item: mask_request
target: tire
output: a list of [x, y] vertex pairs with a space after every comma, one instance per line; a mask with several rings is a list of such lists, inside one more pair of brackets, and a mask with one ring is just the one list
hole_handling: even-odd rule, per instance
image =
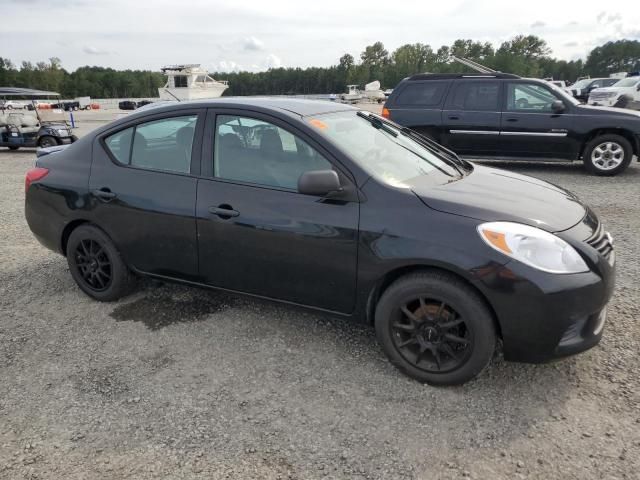
[[91, 110], [91, 105], [87, 105], [84, 109], [85, 110]]
[[[406, 375], [420, 382], [436, 385], [458, 385], [473, 379], [488, 365], [494, 353], [496, 345], [496, 331], [492, 314], [480, 296], [469, 286], [453, 275], [442, 272], [426, 272], [408, 275], [397, 280], [386, 289], [377, 305], [375, 315], [375, 327], [378, 340], [390, 362]], [[413, 317], [408, 316], [404, 311], [411, 313]]]
[[135, 286], [135, 280], [112, 241], [102, 230], [95, 226], [87, 224], [83, 224], [74, 229], [69, 237], [67, 244], [67, 260], [71, 275], [82, 291], [96, 300], [106, 302], [117, 300], [129, 294]]
[[630, 96], [626, 95], [622, 95], [618, 100], [613, 106], [617, 108], [628, 108], [629, 104], [631, 103], [633, 99]]
[[40, 138], [38, 142], [38, 146], [42, 148], [49, 148], [47, 147], [57, 146], [58, 144], [54, 137], [50, 136], [44, 136]]
[[605, 134], [597, 137], [592, 140], [586, 145], [583, 157], [583, 162], [587, 170], [595, 175], [604, 176], [613, 176], [618, 174], [626, 169], [630, 163], [633, 155], [633, 150], [631, 145], [628, 140], [619, 135], [613, 134]]
[[13, 151], [17, 150], [21, 147], [17, 146], [9, 146], [8, 148]]
[[9, 105], [5, 108], [8, 110], [13, 110], [13, 106], [11, 105]]

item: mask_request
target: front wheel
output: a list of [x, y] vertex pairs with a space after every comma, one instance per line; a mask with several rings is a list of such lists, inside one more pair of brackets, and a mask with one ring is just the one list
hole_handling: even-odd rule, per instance
[[606, 134], [596, 137], [587, 144], [583, 157], [583, 161], [586, 169], [592, 173], [601, 176], [613, 176], [625, 170], [631, 162], [633, 151], [632, 147], [628, 140], [620, 135], [612, 134]]
[[46, 148], [55, 146], [59, 145], [58, 144], [54, 137], [48, 136], [44, 136], [39, 139], [38, 144], [41, 148]]
[[14, 151], [19, 149], [21, 147], [17, 146], [9, 146], [9, 148], [8, 146], [9, 150], [13, 150]]
[[463, 383], [475, 377], [488, 365], [495, 351], [496, 332], [492, 315], [484, 302], [474, 290], [455, 276], [442, 272], [426, 272], [409, 275], [396, 281], [384, 293], [376, 306], [375, 323], [377, 337], [391, 363], [407, 375], [421, 382], [437, 385], [453, 385]]
[[92, 225], [81, 225], [72, 231], [67, 243], [66, 254], [71, 275], [80, 288], [89, 296], [100, 301], [114, 301], [127, 295], [134, 287], [134, 278], [125, 264], [112, 241], [102, 230]]

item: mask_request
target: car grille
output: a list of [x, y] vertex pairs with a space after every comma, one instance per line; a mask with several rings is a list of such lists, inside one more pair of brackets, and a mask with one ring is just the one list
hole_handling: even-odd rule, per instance
[[589, 238], [585, 242], [595, 249], [604, 257], [608, 260], [613, 252], [613, 240], [610, 234], [603, 229], [601, 225], [600, 225], [594, 234]]
[[611, 98], [615, 94], [608, 92], [594, 92], [590, 94], [589, 99], [592, 100], [603, 100]]

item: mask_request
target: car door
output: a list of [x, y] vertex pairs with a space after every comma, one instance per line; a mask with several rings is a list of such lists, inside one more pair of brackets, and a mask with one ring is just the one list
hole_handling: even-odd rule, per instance
[[[555, 93], [552, 89], [541, 83], [516, 80], [506, 82], [505, 103], [502, 118], [500, 141], [501, 154], [507, 156], [533, 158], [548, 158], [571, 159], [576, 158], [579, 144], [572, 131], [573, 116], [571, 112], [571, 105]], [[552, 103], [557, 100], [561, 100], [565, 105], [565, 110], [561, 112], [553, 112]]]
[[457, 153], [467, 156], [481, 156], [494, 155], [498, 152], [501, 115], [500, 108], [500, 102], [502, 86], [501, 81], [492, 79], [480, 79], [476, 80], [460, 79], [455, 81], [449, 92], [442, 114], [442, 122], [443, 128], [442, 143]]
[[114, 241], [127, 264], [137, 270], [164, 276], [195, 279], [198, 273], [195, 207], [201, 136], [205, 113], [203, 109], [153, 115], [110, 131], [98, 137], [93, 145], [93, 159], [89, 182], [94, 220]]
[[205, 131], [202, 167], [205, 178], [199, 180], [196, 211], [197, 219], [200, 273], [206, 283], [219, 287], [345, 313], [352, 312], [355, 300], [359, 204], [357, 199], [339, 200], [297, 193], [297, 180], [304, 171], [333, 169], [338, 172], [343, 185], [352, 182], [349, 173], [339, 166], [324, 148], [287, 123], [269, 116], [241, 111], [210, 111]]

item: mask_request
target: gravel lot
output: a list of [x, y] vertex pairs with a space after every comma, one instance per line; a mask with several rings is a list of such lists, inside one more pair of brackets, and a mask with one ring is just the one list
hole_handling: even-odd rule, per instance
[[578, 164], [498, 164], [567, 187], [592, 205], [617, 240], [618, 282], [602, 344], [585, 354], [556, 363], [536, 366], [495, 361], [478, 380], [458, 388], [434, 388], [406, 379], [386, 361], [370, 328], [286, 306], [146, 280], [135, 295], [114, 304], [100, 304], [83, 295], [71, 280], [65, 259], [44, 249], [32, 237], [23, 217], [24, 173], [33, 164], [34, 152], [1, 150], [0, 159], [0, 479], [191, 478], [385, 478], [487, 478], [640, 479], [640, 286], [640, 165], [636, 161], [625, 174], [611, 179], [588, 176]]

